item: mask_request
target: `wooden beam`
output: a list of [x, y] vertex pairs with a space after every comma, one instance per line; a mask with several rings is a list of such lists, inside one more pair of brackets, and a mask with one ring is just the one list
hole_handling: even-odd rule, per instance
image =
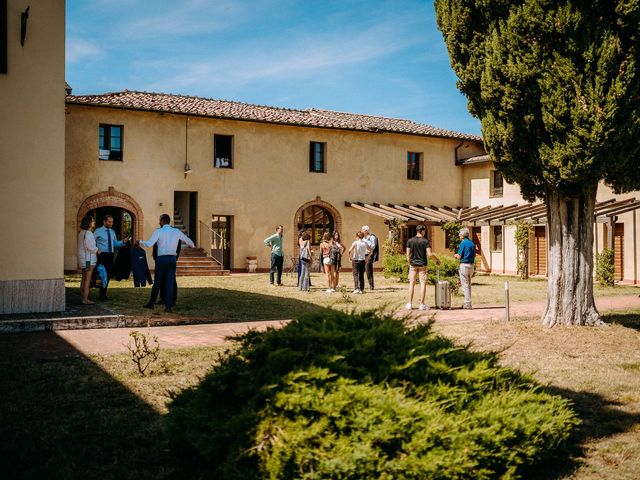
[[409, 217], [406, 219], [412, 219], [420, 221], [424, 221], [424, 218], [414, 214], [411, 214], [401, 211], [389, 206], [376, 203], [372, 203], [375, 207], [387, 211], [393, 215], [404, 218]]

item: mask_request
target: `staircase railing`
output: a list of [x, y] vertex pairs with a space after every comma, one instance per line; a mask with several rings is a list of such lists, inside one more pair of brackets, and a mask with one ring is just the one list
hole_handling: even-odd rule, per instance
[[204, 222], [200, 221], [199, 238], [198, 247], [203, 249], [206, 255], [213, 260], [223, 268], [224, 268], [224, 253], [226, 240], [224, 236], [215, 231]]

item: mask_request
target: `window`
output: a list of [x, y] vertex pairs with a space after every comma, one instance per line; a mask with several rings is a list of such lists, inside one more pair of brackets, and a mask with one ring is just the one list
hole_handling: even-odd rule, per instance
[[214, 137], [214, 168], [233, 168], [232, 148], [233, 146], [233, 136], [225, 135], [216, 135]]
[[325, 172], [325, 150], [326, 144], [319, 142], [310, 142], [309, 169], [310, 172], [323, 173]]
[[7, 74], [8, 43], [8, 33], [7, 0], [0, 0], [0, 74]]
[[421, 164], [422, 154], [415, 152], [407, 152], [407, 179], [412, 180], [421, 180]]
[[122, 149], [123, 125], [113, 125], [99, 124], [99, 160], [112, 160], [121, 161], [123, 160]]
[[297, 223], [298, 232], [308, 231], [311, 236], [310, 241], [312, 245], [319, 245], [325, 232], [329, 232], [330, 233], [334, 231], [334, 220], [329, 211], [324, 208], [317, 205], [311, 205], [303, 210], [300, 214]]
[[492, 231], [491, 240], [491, 252], [502, 252], [503, 234], [503, 226], [491, 226]]
[[491, 197], [503, 197], [503, 178], [501, 173], [495, 170], [491, 171]]

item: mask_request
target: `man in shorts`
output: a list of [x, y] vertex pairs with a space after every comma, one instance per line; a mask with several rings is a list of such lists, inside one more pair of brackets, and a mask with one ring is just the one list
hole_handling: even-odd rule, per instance
[[427, 228], [423, 225], [418, 225], [416, 228], [417, 235], [407, 241], [406, 254], [409, 265], [409, 281], [408, 302], [404, 308], [411, 311], [416, 277], [419, 276], [420, 286], [420, 301], [419, 310], [424, 311], [430, 309], [425, 303], [428, 258], [432, 256], [439, 265], [440, 262], [438, 258], [432, 255], [430, 244], [425, 235]]

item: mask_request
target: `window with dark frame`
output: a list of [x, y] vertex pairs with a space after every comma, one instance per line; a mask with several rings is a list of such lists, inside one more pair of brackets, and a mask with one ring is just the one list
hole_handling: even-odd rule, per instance
[[123, 125], [117, 125], [99, 124], [99, 160], [106, 160], [123, 161]]
[[8, 70], [8, 27], [7, 4], [7, 0], [0, 0], [0, 74], [6, 74]]
[[325, 173], [325, 148], [326, 144], [319, 142], [310, 142], [309, 170], [310, 172], [321, 173]]
[[491, 252], [502, 252], [503, 234], [503, 226], [492, 226], [491, 245]]
[[214, 134], [214, 168], [233, 168], [233, 136], [229, 135]]
[[407, 179], [412, 180], [421, 180], [421, 160], [422, 154], [417, 152], [407, 152]]
[[492, 180], [491, 197], [503, 197], [503, 178], [501, 173], [493, 169], [492, 174]]

